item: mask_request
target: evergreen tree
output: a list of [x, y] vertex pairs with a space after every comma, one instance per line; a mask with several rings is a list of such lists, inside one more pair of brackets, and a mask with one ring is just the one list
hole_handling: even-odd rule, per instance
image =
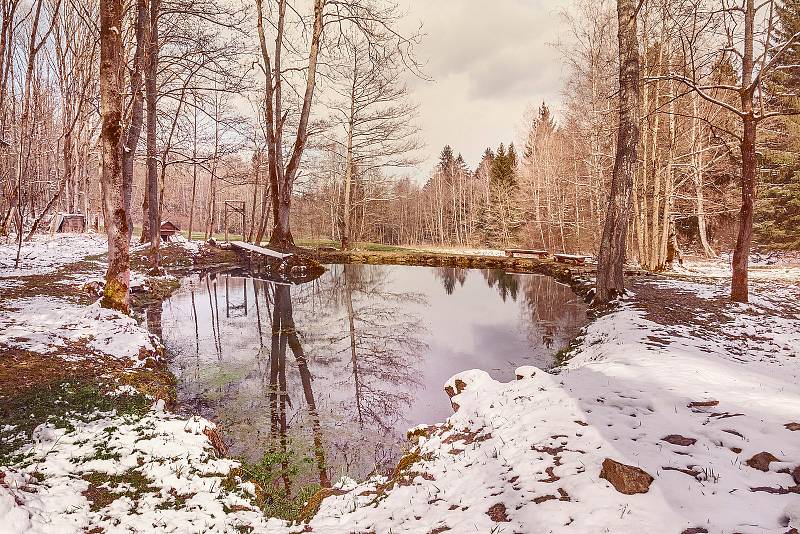
[[491, 172], [491, 182], [494, 187], [512, 187], [516, 185], [515, 171], [516, 169], [516, 155], [512, 142], [507, 153], [505, 147], [501, 142], [496, 154], [492, 161]]
[[452, 148], [450, 145], [445, 145], [440, 154], [438, 168], [439, 171], [443, 173], [448, 173], [452, 170], [455, 161]]
[[[763, 180], [756, 205], [755, 225], [754, 230], [759, 243], [765, 248], [779, 250], [800, 250], [800, 116], [781, 117], [771, 128], [772, 132], [766, 136], [763, 166], [771, 171], [762, 171]], [[800, 109], [800, 67], [800, 43], [795, 43], [782, 55], [781, 64], [794, 66], [776, 70], [768, 86], [771, 100], [781, 109], [785, 111]], [[786, 2], [777, 4], [779, 20], [774, 42], [779, 43], [787, 41], [800, 30], [800, 2]]]
[[485, 231], [487, 244], [495, 245], [506, 245], [516, 240], [519, 227], [522, 223], [522, 211], [518, 201], [516, 173], [516, 152], [512, 142], [506, 151], [505, 145], [501, 143], [491, 161], [490, 174], [490, 205], [488, 210], [489, 214], [486, 223]]
[[800, 165], [795, 165], [790, 168], [784, 168], [777, 172], [762, 184], [757, 207], [757, 214], [755, 222], [755, 231], [760, 243], [768, 249], [787, 250], [800, 250]]
[[[800, 43], [795, 42], [784, 52], [781, 61], [783, 65], [791, 65], [792, 67], [775, 71], [770, 89], [774, 96], [781, 100], [792, 109], [796, 109], [800, 79]], [[779, 22], [773, 41], [777, 44], [787, 42], [800, 31], [800, 3], [794, 0], [776, 4]]]

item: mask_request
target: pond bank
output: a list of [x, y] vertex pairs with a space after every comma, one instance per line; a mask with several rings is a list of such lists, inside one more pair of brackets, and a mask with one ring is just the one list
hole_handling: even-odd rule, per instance
[[595, 267], [591, 265], [582, 266], [574, 265], [567, 265], [550, 260], [527, 258], [450, 253], [442, 251], [431, 252], [410, 250], [406, 251], [387, 251], [327, 250], [313, 250], [309, 255], [323, 264], [341, 263], [383, 265], [398, 265], [476, 269], [497, 269], [512, 273], [531, 273], [547, 275], [573, 288], [578, 294], [585, 295], [590, 286], [590, 279], [594, 276]]

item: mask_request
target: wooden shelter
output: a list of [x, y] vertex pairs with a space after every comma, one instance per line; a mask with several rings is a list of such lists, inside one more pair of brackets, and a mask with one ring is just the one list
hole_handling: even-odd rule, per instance
[[82, 233], [86, 231], [86, 218], [84, 214], [79, 214], [59, 213], [54, 217], [51, 229], [51, 233]]
[[170, 241], [174, 236], [180, 232], [180, 228], [176, 225], [170, 221], [164, 221], [160, 227], [160, 236], [162, 241]]

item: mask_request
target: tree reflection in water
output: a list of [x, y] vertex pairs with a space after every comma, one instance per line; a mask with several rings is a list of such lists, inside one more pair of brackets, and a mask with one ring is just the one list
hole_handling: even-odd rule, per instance
[[[182, 289], [164, 303], [160, 324], [179, 386], [179, 402], [189, 412], [202, 414], [219, 423], [232, 454], [268, 467], [271, 481], [287, 494], [295, 494], [311, 483], [327, 486], [344, 474], [358, 479], [393, 468], [405, 445], [405, 431], [416, 424], [441, 420], [450, 413], [449, 402], [441, 390], [443, 382], [459, 371], [480, 366], [502, 380], [511, 378], [515, 364], [552, 360], [553, 353], [570, 339], [585, 320], [585, 309], [569, 289], [543, 277], [510, 275], [501, 272], [378, 266], [334, 265], [318, 279], [297, 286], [258, 278], [258, 273], [221, 272], [186, 280]], [[157, 331], [158, 313], [148, 313], [148, 322]]]
[[[586, 317], [586, 306], [569, 287], [543, 275], [531, 274], [515, 274], [493, 269], [485, 269], [480, 271], [489, 288], [495, 288], [503, 301], [510, 299], [516, 303], [522, 291], [520, 318], [525, 327], [527, 337], [532, 347], [555, 351], [564, 348], [576, 334], [575, 325], [582, 324]], [[466, 268], [436, 268], [437, 278], [441, 281], [445, 291], [449, 296], [454, 293], [457, 281], [463, 288], [468, 272]]]
[[[370, 471], [386, 472], [394, 465], [405, 435], [404, 425], [416, 391], [421, 385], [418, 370], [422, 355], [427, 348], [423, 338], [427, 333], [418, 316], [407, 311], [412, 303], [425, 305], [425, 296], [418, 292], [390, 290], [388, 281], [391, 271], [380, 267], [365, 265], [333, 265], [328, 287], [319, 287], [319, 296], [327, 299], [323, 323], [332, 358], [331, 365], [337, 368], [337, 385], [345, 390], [351, 388], [352, 396], [340, 398], [336, 409], [345, 427], [350, 429], [350, 435], [338, 433], [330, 440], [337, 462], [349, 472], [357, 472], [359, 466], [371, 466]], [[346, 328], [341, 328], [342, 318]], [[315, 350], [324, 350], [322, 345]]]

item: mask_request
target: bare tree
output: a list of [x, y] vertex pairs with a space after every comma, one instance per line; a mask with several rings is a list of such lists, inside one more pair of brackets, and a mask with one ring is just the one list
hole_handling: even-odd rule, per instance
[[102, 125], [101, 136], [102, 160], [101, 186], [103, 211], [108, 242], [108, 268], [102, 305], [128, 314], [130, 306], [130, 267], [129, 254], [130, 234], [129, 223], [130, 201], [130, 184], [123, 179], [122, 164], [123, 145], [122, 140], [123, 72], [122, 49], [122, 0], [100, 0], [100, 88]]
[[[340, 49], [343, 56], [341, 65], [336, 68], [336, 84], [333, 89], [339, 98], [330, 106], [334, 112], [332, 122], [337, 126], [330, 141], [340, 145], [345, 157], [343, 181], [339, 211], [339, 231], [342, 249], [349, 248], [353, 237], [354, 181], [370, 175], [380, 175], [372, 171], [410, 167], [418, 162], [415, 152], [420, 146], [416, 138], [418, 130], [414, 122], [418, 109], [409, 99], [406, 87], [401, 78], [404, 71], [403, 57], [390, 36], [374, 30], [369, 37], [359, 31], [350, 31], [344, 38]], [[362, 202], [370, 200], [362, 197]]]
[[[789, 36], [784, 40], [776, 41], [777, 3], [773, 0], [767, 0], [757, 4], [754, 0], [745, 0], [741, 6], [725, 0], [720, 9], [709, 11], [705, 20], [686, 27], [681, 36], [684, 46], [690, 56], [689, 71], [681, 73], [671, 73], [669, 77], [683, 83], [705, 100], [731, 113], [739, 119], [742, 133], [738, 134], [741, 162], [741, 203], [738, 226], [738, 234], [732, 262], [733, 274], [731, 297], [734, 301], [747, 302], [749, 297], [748, 284], [748, 264], [753, 231], [753, 218], [758, 166], [757, 155], [757, 142], [758, 126], [769, 118], [800, 113], [799, 109], [787, 109], [770, 101], [766, 84], [779, 71], [785, 53], [800, 42], [800, 32]], [[738, 83], [704, 83], [701, 70], [708, 61], [738, 63], [740, 70]], [[709, 27], [718, 29], [724, 39], [719, 48], [708, 50], [697, 50], [701, 32], [707, 32]], [[698, 4], [692, 4], [692, 9], [702, 13]]]
[[630, 210], [633, 178], [637, 161], [637, 148], [640, 136], [639, 125], [640, 91], [639, 81], [640, 73], [639, 49], [637, 19], [641, 2], [634, 0], [617, 0], [618, 25], [620, 102], [619, 107], [619, 125], [614, 170], [598, 260], [596, 304], [605, 304], [624, 291], [624, 267], [626, 252], [628, 222]]

